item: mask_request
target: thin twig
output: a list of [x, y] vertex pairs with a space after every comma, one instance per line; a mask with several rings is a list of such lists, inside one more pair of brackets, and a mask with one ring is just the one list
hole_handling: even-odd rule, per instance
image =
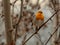
[[60, 9], [56, 11], [47, 21], [40, 26], [38, 30], [29, 37], [24, 43], [24, 44], [29, 41], [29, 39], [35, 35], [36, 33], [37, 35], [37, 33], [48, 21], [56, 14], [60, 11]]
[[41, 45], [45, 45], [44, 44], [41, 39], [41, 37], [39, 33], [37, 33], [38, 36], [39, 37], [35, 36], [41, 43]]
[[12, 3], [9, 4], [13, 6], [13, 5], [19, 0], [16, 0]]
[[56, 28], [56, 29], [53, 33], [52, 35], [51, 33], [51, 35], [45, 44], [46, 45], [47, 45], [47, 44], [55, 33], [57, 32], [59, 27], [60, 27], [60, 26], [59, 24]]
[[22, 45], [26, 45], [27, 44], [23, 44], [26, 39], [27, 35], [25, 33], [23, 40], [22, 41]]
[[21, 0], [21, 6], [20, 10], [21, 8], [20, 15], [19, 19], [16, 25], [14, 26], [16, 27], [15, 34], [15, 40], [16, 42], [17, 34], [17, 29], [20, 22], [22, 16], [23, 6], [23, 0]]
[[44, 44], [41, 39], [41, 37], [39, 33], [37, 33], [38, 36], [41, 43], [41, 45], [45, 45]]
[[14, 4], [19, 0], [16, 0], [12, 3]]
[[12, 16], [14, 13], [14, 4], [19, 0], [16, 0], [12, 3], [9, 4], [12, 6]]

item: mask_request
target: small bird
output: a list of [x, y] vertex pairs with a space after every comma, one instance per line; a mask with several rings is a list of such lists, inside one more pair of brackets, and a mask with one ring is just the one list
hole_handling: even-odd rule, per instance
[[39, 25], [40, 27], [43, 22], [44, 24], [44, 16], [42, 11], [38, 11], [35, 15], [33, 22], [33, 25], [39, 28]]

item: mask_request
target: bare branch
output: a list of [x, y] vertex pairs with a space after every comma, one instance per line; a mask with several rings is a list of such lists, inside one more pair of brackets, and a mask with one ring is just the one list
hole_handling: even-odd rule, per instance
[[47, 45], [47, 44], [55, 33], [56, 31], [57, 33], [59, 26], [60, 28], [60, 26], [59, 24], [56, 28], [56, 29], [53, 33], [52, 35], [51, 33], [51, 35], [45, 44], [46, 45]]
[[16, 29], [15, 34], [15, 40], [16, 42], [17, 34], [17, 29], [20, 22], [22, 16], [23, 6], [23, 0], [21, 0], [21, 7], [20, 16], [18, 21], [16, 25], [15, 24]]
[[37, 40], [38, 38], [41, 43], [41, 45], [45, 45], [44, 44], [41, 39], [41, 37], [39, 33], [37, 33], [38, 37], [36, 35], [35, 38], [36, 36]]
[[13, 5], [19, 0], [16, 0], [12, 3], [9, 4], [13, 6]]
[[22, 45], [27, 45], [23, 43], [25, 42], [24, 41], [26, 40], [27, 35], [25, 33], [23, 40], [22, 41]]
[[30, 36], [24, 43], [24, 44], [28, 42], [30, 38], [34, 36], [34, 35], [38, 33], [38, 32], [49, 20], [56, 14], [60, 11], [60, 9], [56, 11], [48, 20], [39, 27], [39, 29], [37, 29], [37, 31]]

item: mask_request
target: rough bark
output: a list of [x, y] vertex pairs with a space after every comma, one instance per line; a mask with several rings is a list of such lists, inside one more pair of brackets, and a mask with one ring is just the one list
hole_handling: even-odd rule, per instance
[[[6, 37], [7, 45], [11, 45], [12, 41], [12, 31], [11, 33], [12, 29], [12, 25], [11, 21], [10, 8], [10, 0], [3, 0], [3, 5], [4, 11], [5, 21], [5, 25]], [[12, 45], [13, 45], [13, 44], [12, 43]]]

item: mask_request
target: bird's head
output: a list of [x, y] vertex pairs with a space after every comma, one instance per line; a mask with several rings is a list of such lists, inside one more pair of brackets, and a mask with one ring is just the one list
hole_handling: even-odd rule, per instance
[[44, 16], [42, 11], [38, 11], [36, 14], [36, 20], [42, 20], [43, 21], [44, 20]]

